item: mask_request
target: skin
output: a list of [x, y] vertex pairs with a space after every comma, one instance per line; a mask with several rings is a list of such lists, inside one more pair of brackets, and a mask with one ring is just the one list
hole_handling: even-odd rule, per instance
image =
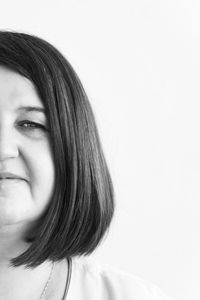
[[[26, 270], [23, 266], [15, 268], [9, 267], [9, 259], [15, 257], [24, 251], [29, 246], [21, 240], [26, 230], [42, 213], [49, 203], [53, 190], [55, 179], [55, 171], [50, 144], [47, 119], [44, 113], [22, 109], [25, 106], [44, 107], [32, 82], [19, 74], [10, 70], [0, 66], [0, 172], [11, 172], [20, 176], [22, 179], [17, 181], [11, 180], [0, 180], [0, 299], [9, 300], [39, 299], [50, 273], [51, 267], [51, 262], [47, 261], [39, 266], [32, 270]], [[65, 277], [58, 277], [62, 269], [63, 274], [67, 274], [67, 267], [66, 262], [62, 262], [56, 263], [51, 283], [47, 292], [48, 299], [62, 299], [62, 291], [64, 291]], [[57, 295], [55, 295], [55, 287], [56, 285]], [[32, 125], [30, 122], [38, 123]], [[60, 279], [58, 284], [56, 278]]]

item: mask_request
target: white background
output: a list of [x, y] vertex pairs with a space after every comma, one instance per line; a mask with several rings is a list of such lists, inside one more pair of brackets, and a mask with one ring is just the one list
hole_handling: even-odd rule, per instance
[[200, 134], [200, 2], [196, 0], [176, 0], [160, 1], [156, 0], [118, 1], [114, 0], [36, 1], [7, 1], [0, 2], [0, 29], [18, 30], [38, 35], [46, 39], [57, 47], [70, 61], [81, 78], [94, 110], [100, 134], [115, 188], [117, 207], [115, 218], [107, 238], [102, 245], [91, 257], [103, 263], [117, 267], [151, 281], [160, 287], [167, 294], [177, 300], [200, 299]]

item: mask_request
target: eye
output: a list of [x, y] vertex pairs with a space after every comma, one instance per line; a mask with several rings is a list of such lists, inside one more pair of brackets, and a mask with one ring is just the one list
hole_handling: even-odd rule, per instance
[[20, 126], [21, 127], [24, 129], [32, 130], [39, 129], [47, 131], [47, 128], [43, 125], [39, 123], [33, 122], [28, 120], [25, 120], [21, 121], [18, 123]]

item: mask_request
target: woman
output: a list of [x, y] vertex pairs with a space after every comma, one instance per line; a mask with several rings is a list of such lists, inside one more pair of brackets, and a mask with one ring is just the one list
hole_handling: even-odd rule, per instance
[[92, 300], [99, 299], [120, 300], [142, 300], [146, 299], [163, 300], [169, 299], [156, 287], [131, 275], [109, 269], [102, 268], [88, 261], [83, 257], [93, 252], [100, 242], [108, 229], [112, 219], [114, 210], [113, 187], [100, 142], [92, 110], [80, 81], [72, 67], [59, 51], [49, 43], [37, 37], [23, 33], [7, 31], [0, 31], [0, 299], [7, 300], [37, 300], [41, 299], [58, 300], [66, 299], [73, 300]]

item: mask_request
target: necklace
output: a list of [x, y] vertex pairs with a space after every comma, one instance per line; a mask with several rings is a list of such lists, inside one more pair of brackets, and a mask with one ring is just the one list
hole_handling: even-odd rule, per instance
[[[68, 271], [66, 284], [63, 298], [62, 300], [66, 299], [66, 295], [67, 296], [70, 283], [71, 279], [72, 269], [72, 260], [71, 258], [67, 258], [68, 264]], [[49, 283], [52, 276], [52, 274], [54, 266], [54, 262], [53, 262], [50, 274], [46, 284], [41, 295], [39, 300], [42, 300], [44, 296]]]
[[40, 300], [42, 300], [44, 296], [49, 283], [51, 279], [54, 266], [54, 262], [53, 262], [50, 274], [46, 284], [40, 297]]

